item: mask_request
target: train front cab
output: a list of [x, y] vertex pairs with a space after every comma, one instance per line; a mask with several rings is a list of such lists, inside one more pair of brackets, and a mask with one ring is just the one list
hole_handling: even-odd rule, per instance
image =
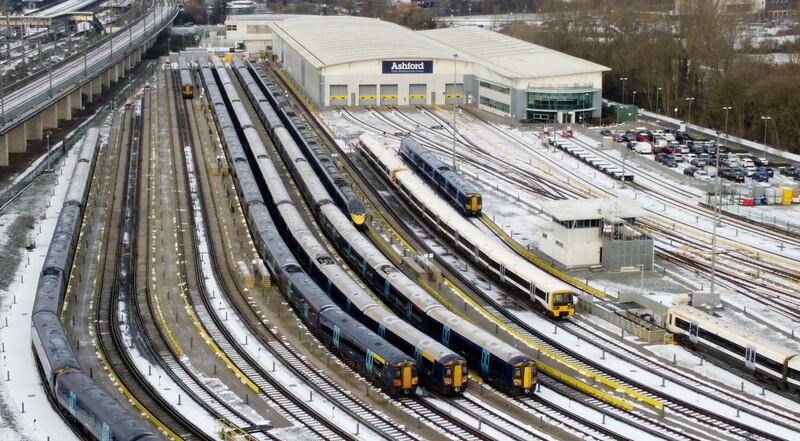
[[549, 296], [549, 300], [550, 314], [555, 318], [565, 318], [574, 314], [574, 296], [572, 291], [566, 290], [552, 291]]
[[416, 365], [413, 360], [406, 360], [394, 363], [390, 372], [392, 376], [390, 394], [394, 396], [409, 395], [413, 394], [416, 389], [418, 382], [418, 375]]
[[462, 202], [464, 205], [465, 214], [468, 216], [473, 216], [477, 217], [481, 215], [482, 205], [482, 199], [480, 194], [476, 193], [468, 193]]
[[525, 357], [517, 357], [510, 360], [509, 364], [513, 370], [511, 377], [512, 379], [513, 389], [508, 392], [512, 395], [529, 395], [533, 393], [538, 382], [538, 375], [535, 361]]
[[183, 85], [182, 94], [183, 92], [183, 98], [188, 99], [194, 98], [193, 97], [193, 89], [192, 85], [188, 84], [184, 84], [186, 85]]

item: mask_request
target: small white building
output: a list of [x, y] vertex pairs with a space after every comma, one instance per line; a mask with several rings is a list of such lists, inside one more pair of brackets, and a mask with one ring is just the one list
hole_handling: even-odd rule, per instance
[[301, 15], [285, 14], [252, 14], [250, 15], [231, 15], [227, 16], [225, 22], [226, 38], [234, 41], [238, 43], [243, 43], [245, 51], [252, 54], [258, 54], [272, 50], [272, 33], [268, 24], [296, 17], [301, 17]]
[[620, 198], [618, 199], [584, 199], [549, 201], [541, 203], [543, 211], [552, 218], [548, 228], [542, 230], [539, 242], [539, 250], [566, 268], [588, 267], [600, 265], [602, 257], [603, 239], [603, 226], [622, 220], [631, 224], [646, 213], [634, 200]]

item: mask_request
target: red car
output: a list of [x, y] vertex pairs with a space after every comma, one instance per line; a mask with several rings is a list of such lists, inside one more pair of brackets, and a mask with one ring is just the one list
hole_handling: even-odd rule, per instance
[[636, 140], [639, 142], [651, 142], [652, 140], [651, 135], [645, 132], [638, 132], [636, 136]]

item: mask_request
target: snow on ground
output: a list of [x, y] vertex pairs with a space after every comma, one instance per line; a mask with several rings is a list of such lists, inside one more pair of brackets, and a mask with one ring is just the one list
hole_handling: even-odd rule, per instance
[[[266, 374], [282, 385], [287, 386], [290, 393], [304, 401], [322, 415], [329, 415], [334, 408], [341, 406], [317, 394], [307, 383], [305, 379], [299, 378], [280, 360], [274, 357], [259, 339], [241, 319], [237, 311], [224, 296], [213, 271], [207, 239], [202, 213], [202, 206], [198, 198], [196, 177], [190, 171], [190, 185], [198, 246], [198, 253], [200, 257], [200, 269], [206, 284], [206, 292], [210, 293], [213, 300], [210, 302], [215, 315], [223, 318], [224, 325], [234, 338]], [[358, 431], [360, 440], [382, 439], [380, 433], [375, 432], [364, 426], [340, 409], [330, 421], [353, 435]], [[191, 152], [187, 147], [185, 150], [187, 157], [191, 159]], [[187, 163], [191, 169], [194, 161], [188, 158]]]
[[[35, 244], [32, 250], [23, 252], [11, 284], [0, 292], [2, 303], [2, 321], [0, 325], [0, 349], [2, 353], [1, 368], [3, 380], [0, 384], [0, 393], [3, 403], [0, 432], [1, 439], [78, 440], [71, 429], [55, 411], [47, 397], [31, 348], [31, 312], [40, 273], [78, 154], [77, 149], [73, 149], [57, 164], [55, 175], [40, 178], [27, 192], [38, 192], [34, 195], [37, 200], [27, 201], [24, 197], [18, 202], [32, 204], [27, 207], [21, 207], [12, 213], [3, 213], [2, 220], [5, 230], [28, 208], [33, 208], [47, 201], [48, 207], [42, 207], [30, 231]], [[12, 239], [4, 235], [5, 240]]]

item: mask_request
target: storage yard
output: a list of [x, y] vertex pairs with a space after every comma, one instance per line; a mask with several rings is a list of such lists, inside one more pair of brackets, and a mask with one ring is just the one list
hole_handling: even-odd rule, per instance
[[[44, 195], [34, 204], [26, 192], [0, 209], [0, 228], [28, 228], [21, 254], [10, 253], [1, 298], [8, 317], [0, 337], [6, 373], [2, 437], [52, 439], [582, 440], [586, 439], [789, 440], [800, 438], [800, 297], [800, 234], [793, 220], [800, 214], [795, 168], [758, 152], [738, 152], [718, 140], [700, 139], [644, 121], [610, 127], [586, 127], [579, 122], [600, 113], [603, 67], [477, 28], [418, 32], [364, 18], [283, 16], [268, 22], [270, 53], [213, 53], [195, 48], [146, 61], [141, 75], [75, 133], [77, 143], [31, 189]], [[360, 33], [335, 33], [335, 29], [362, 27], [376, 36], [373, 47], [357, 52]], [[545, 60], [560, 67], [535, 70]]]

